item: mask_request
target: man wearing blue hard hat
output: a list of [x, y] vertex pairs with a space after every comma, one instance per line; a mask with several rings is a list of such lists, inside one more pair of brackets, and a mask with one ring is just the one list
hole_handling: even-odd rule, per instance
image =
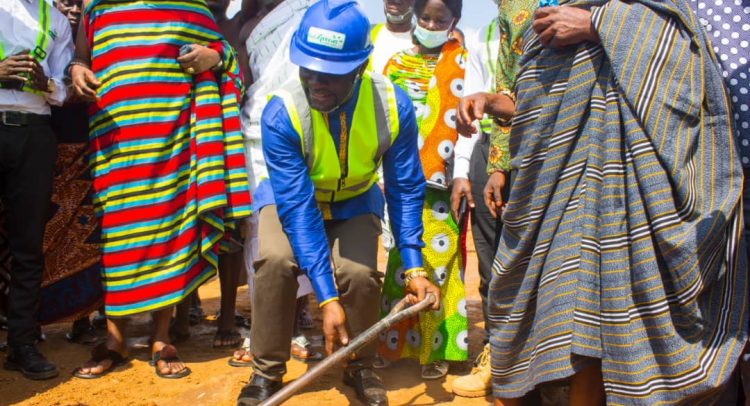
[[[378, 321], [379, 308], [389, 308], [392, 303], [380, 303], [381, 275], [377, 270], [378, 237], [386, 199], [392, 227], [404, 266], [404, 288], [413, 302], [420, 300], [429, 292], [439, 297], [439, 289], [429, 282], [422, 267], [421, 240], [423, 229], [421, 218], [425, 182], [418, 153], [418, 131], [413, 107], [407, 95], [380, 75], [365, 72], [372, 49], [369, 33], [370, 24], [361, 7], [354, 0], [322, 0], [308, 9], [291, 41], [290, 58], [299, 68], [299, 80], [274, 92], [262, 114], [261, 125], [263, 150], [270, 178], [260, 182], [254, 196], [254, 209], [259, 212], [259, 254], [255, 264], [251, 343], [254, 374], [237, 399], [239, 405], [256, 405], [280, 390], [290, 352], [298, 274], [303, 273], [309, 277], [321, 308], [327, 353], [339, 344], [346, 345], [350, 336], [357, 336]], [[385, 389], [372, 368], [376, 349], [374, 343], [361, 349], [345, 368], [344, 382], [354, 388], [359, 399], [369, 405], [388, 405]], [[382, 163], [385, 183], [385, 200], [378, 184], [377, 167]]]

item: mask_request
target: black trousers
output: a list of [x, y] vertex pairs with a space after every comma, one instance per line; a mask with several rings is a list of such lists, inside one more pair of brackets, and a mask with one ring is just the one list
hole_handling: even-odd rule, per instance
[[5, 209], [5, 225], [9, 240], [10, 252], [12, 257], [10, 288], [8, 298], [8, 345], [13, 346], [33, 344], [38, 336], [37, 320], [41, 280], [44, 267], [44, 258], [42, 248], [46, 221], [48, 220], [53, 174], [56, 156], [56, 140], [50, 125], [38, 123], [25, 126], [8, 126], [0, 123], [0, 197]]
[[[474, 243], [477, 255], [480, 280], [479, 290], [482, 302], [485, 327], [484, 342], [487, 343], [489, 339], [488, 306], [488, 294], [490, 282], [492, 275], [492, 265], [497, 250], [502, 224], [499, 217], [494, 219], [484, 202], [483, 191], [489, 177], [487, 173], [487, 165], [489, 149], [489, 137], [486, 133], [482, 140], [476, 143], [471, 157], [469, 179], [475, 204], [475, 208], [471, 212], [471, 223]], [[502, 194], [504, 201], [507, 199], [510, 186], [509, 178]]]

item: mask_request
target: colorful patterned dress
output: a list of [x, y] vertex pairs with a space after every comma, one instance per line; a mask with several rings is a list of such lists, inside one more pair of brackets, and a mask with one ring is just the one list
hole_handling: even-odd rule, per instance
[[[401, 51], [387, 63], [384, 73], [397, 85], [404, 89], [414, 103], [420, 135], [419, 142], [421, 163], [428, 183], [423, 213], [425, 247], [423, 251], [424, 267], [431, 279], [441, 289], [441, 308], [437, 311], [424, 312], [420, 317], [402, 322], [380, 336], [379, 353], [387, 359], [416, 358], [424, 365], [439, 360], [461, 361], [467, 359], [468, 337], [463, 273], [465, 253], [465, 230], [459, 230], [450, 213], [450, 193], [447, 187], [448, 167], [453, 157], [453, 148], [458, 136], [456, 129], [456, 109], [463, 90], [463, 79], [467, 52], [457, 41], [452, 40], [445, 44], [439, 56], [415, 54], [413, 50]], [[386, 277], [384, 281], [381, 310], [383, 316], [404, 296], [404, 272], [397, 249], [392, 249], [389, 253]]]
[[[155, 0], [94, 0], [86, 9], [84, 27], [91, 51], [91, 67], [101, 84], [98, 90], [99, 101], [92, 105], [90, 121], [95, 202], [102, 225], [103, 253], [102, 259], [107, 316], [117, 317], [164, 308], [177, 303], [215, 273], [220, 244], [234, 227], [237, 220], [251, 213], [238, 108], [241, 85], [239, 68], [229, 44], [221, 38], [211, 14], [202, 0], [159, 1]], [[210, 71], [195, 76], [185, 73], [176, 60], [180, 46], [193, 43], [205, 45], [219, 52], [222, 57], [221, 74]]]

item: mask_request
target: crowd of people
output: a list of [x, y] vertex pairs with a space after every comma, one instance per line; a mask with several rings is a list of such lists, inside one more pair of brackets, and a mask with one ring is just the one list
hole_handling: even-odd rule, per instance
[[[395, 359], [416, 358], [424, 380], [444, 379], [452, 362], [469, 361], [466, 295], [467, 232], [470, 226], [477, 258], [484, 323], [484, 346], [471, 373], [452, 381], [452, 392], [465, 398], [492, 395], [496, 406], [521, 405], [534, 393], [549, 404], [737, 404], [750, 398], [750, 367], [745, 349], [748, 336], [748, 257], [750, 149], [750, 3], [746, 0], [583, 0], [557, 6], [534, 0], [494, 0], [498, 11], [476, 35], [467, 36], [457, 27], [470, 4], [457, 0], [382, 0], [386, 23], [373, 24], [355, 0], [242, 0], [237, 14], [227, 17], [230, 0], [3, 0], [0, 9], [0, 95], [0, 316], [8, 332], [5, 368], [39, 380], [58, 376], [58, 368], [36, 349], [45, 323], [72, 322], [68, 340], [94, 346], [72, 375], [82, 379], [99, 379], [130, 362], [125, 320], [133, 315], [151, 313], [151, 363], [158, 378], [180, 379], [192, 373], [175, 346], [190, 337], [190, 324], [201, 317], [197, 287], [218, 274], [222, 296], [213, 347], [234, 349], [228, 365], [253, 370], [248, 383], [238, 395], [237, 405], [257, 405], [281, 390], [289, 358], [311, 363], [323, 357], [301, 331], [314, 325], [307, 308], [311, 294], [320, 308], [326, 355], [369, 328], [404, 299], [413, 304], [434, 297], [430, 310], [393, 326], [358, 351], [344, 366], [343, 380], [365, 405], [388, 405], [388, 396], [376, 370], [386, 371]], [[238, 286], [246, 282], [251, 299], [250, 321], [235, 312]], [[387, 252], [387, 268], [378, 270], [379, 245]], [[239, 334], [236, 324], [250, 325], [250, 337]], [[95, 325], [106, 328], [106, 339], [100, 340]]]

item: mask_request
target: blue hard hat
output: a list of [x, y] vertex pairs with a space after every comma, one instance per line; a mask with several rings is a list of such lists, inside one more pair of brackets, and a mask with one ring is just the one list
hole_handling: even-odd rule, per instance
[[373, 48], [370, 37], [370, 23], [363, 10], [356, 0], [323, 0], [311, 5], [303, 17], [297, 30], [292, 37], [290, 48], [290, 59], [295, 64], [313, 71], [330, 74], [339, 75], [348, 74], [364, 63], [369, 57]]

